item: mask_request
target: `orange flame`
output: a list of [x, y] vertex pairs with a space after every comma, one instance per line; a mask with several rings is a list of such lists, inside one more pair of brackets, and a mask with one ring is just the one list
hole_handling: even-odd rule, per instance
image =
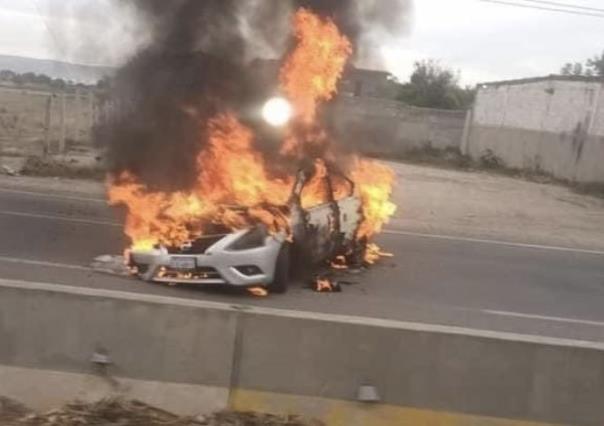
[[[233, 230], [243, 229], [255, 223], [263, 223], [275, 232], [289, 229], [286, 212], [274, 207], [286, 205], [293, 183], [293, 178], [284, 181], [268, 175], [267, 168], [261, 155], [252, 148], [252, 132], [245, 127], [231, 114], [224, 114], [211, 119], [209, 125], [209, 146], [198, 155], [198, 183], [190, 192], [153, 192], [140, 183], [130, 173], [124, 173], [115, 179], [110, 179], [108, 194], [110, 205], [127, 205], [128, 209], [124, 232], [133, 242], [133, 249], [148, 250], [157, 244], [180, 245], [202, 235], [204, 223], [219, 223]], [[243, 213], [239, 207], [248, 207]]]
[[330, 293], [335, 291], [334, 287], [330, 279], [326, 278], [317, 278], [316, 282], [315, 283], [315, 291], [318, 292], [325, 292]]
[[358, 238], [370, 239], [382, 231], [384, 225], [387, 224], [390, 218], [396, 211], [397, 207], [391, 200], [395, 179], [395, 175], [392, 169], [378, 162], [364, 159], [356, 158], [351, 174], [352, 180], [356, 182], [363, 207], [363, 212], [364, 220], [358, 232]]
[[384, 252], [381, 249], [378, 245], [372, 243], [367, 245], [365, 256], [364, 260], [366, 264], [371, 265], [375, 264], [378, 260], [384, 257], [393, 257], [393, 254]]
[[349, 40], [341, 34], [336, 25], [330, 19], [323, 19], [306, 9], [302, 8], [295, 14], [293, 22], [297, 46], [290, 55], [281, 71], [281, 85], [286, 95], [292, 100], [295, 110], [304, 123], [311, 124], [315, 122], [319, 102], [331, 100], [337, 91], [337, 84], [341, 77], [346, 64], [352, 52], [352, 46]]
[[[287, 205], [296, 176], [273, 176], [265, 158], [254, 146], [254, 133], [240, 122], [233, 113], [222, 112], [205, 123], [203, 147], [197, 157], [197, 179], [194, 187], [186, 191], [172, 192], [151, 191], [129, 172], [108, 178], [108, 198], [111, 205], [125, 205], [127, 209], [125, 232], [132, 242], [132, 250], [148, 250], [159, 244], [179, 246], [203, 235], [209, 225], [219, 224], [231, 230], [243, 229], [258, 223], [264, 224], [273, 232], [283, 231], [289, 234]], [[281, 152], [284, 160], [302, 157], [314, 161], [315, 173], [304, 189], [301, 199], [303, 207], [308, 208], [331, 200], [328, 184], [328, 164], [338, 159], [338, 155], [332, 148], [330, 138], [317, 119], [319, 106], [335, 96], [339, 80], [352, 53], [351, 43], [338, 29], [332, 20], [319, 17], [306, 9], [300, 9], [292, 20], [296, 42], [279, 75], [282, 89], [294, 106], [296, 113], [294, 121], [287, 132]], [[397, 207], [390, 201], [395, 175], [389, 168], [377, 162], [354, 158], [348, 174], [356, 184], [357, 195], [361, 198], [364, 220], [358, 231], [358, 238], [365, 241], [379, 233]], [[348, 182], [331, 177], [331, 186], [336, 200], [348, 195]], [[195, 114], [195, 110], [187, 110], [187, 114]], [[381, 253], [377, 248], [369, 254]]]
[[266, 297], [270, 294], [269, 293], [267, 289], [263, 287], [258, 286], [256, 287], [251, 287], [247, 289], [248, 293], [253, 296], [261, 298]]
[[198, 157], [199, 173], [198, 184], [198, 192], [206, 200], [214, 204], [228, 204], [242, 206], [254, 206], [263, 203], [268, 203], [274, 205], [285, 205], [290, 195], [289, 188], [291, 181], [284, 181], [268, 176], [266, 164], [260, 152], [254, 150], [253, 145], [254, 134], [249, 129], [245, 127], [231, 114], [225, 114], [212, 119], [209, 124], [210, 135], [209, 140], [209, 149], [202, 151]]

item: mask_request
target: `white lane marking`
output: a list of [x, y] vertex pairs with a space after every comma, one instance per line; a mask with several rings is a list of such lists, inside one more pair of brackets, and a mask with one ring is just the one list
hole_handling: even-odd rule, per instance
[[604, 322], [567, 318], [537, 315], [520, 313], [514, 312], [491, 310], [481, 310], [481, 312], [491, 315], [500, 316], [528, 319], [540, 320], [554, 322], [575, 324], [590, 325], [595, 326], [604, 327]]
[[20, 212], [6, 211], [0, 211], [0, 215], [23, 217], [38, 219], [61, 221], [79, 223], [87, 224], [92, 225], [97, 225], [117, 227], [122, 228], [123, 225], [115, 222], [103, 221], [99, 220], [87, 219], [82, 219], [64, 216], [46, 215]]
[[54, 268], [84, 271], [91, 271], [91, 268], [86, 267], [77, 265], [59, 263], [33, 260], [9, 257], [0, 256], [0, 262], [19, 264], [30, 265], [35, 266], [50, 267]]
[[392, 235], [407, 236], [452, 241], [456, 241], [476, 243], [511, 247], [553, 251], [570, 252], [585, 254], [599, 255], [600, 256], [604, 255], [604, 251], [593, 250], [565, 247], [550, 246], [544, 245], [530, 244], [509, 242], [496, 240], [481, 239], [434, 234], [427, 234], [386, 229], [382, 234]]
[[[522, 248], [555, 251], [570, 252], [595, 255], [604, 256], [604, 251], [542, 245], [510, 242], [497, 240], [482, 239], [435, 234], [428, 234], [387, 229], [382, 234], [393, 235], [408, 236], [443, 240], [468, 242]], [[124, 226], [118, 223], [99, 221], [80, 219], [72, 219], [65, 217], [14, 212], [0, 212], [2, 214], [35, 218], [39, 218], [85, 223], [118, 227]], [[4, 189], [0, 189], [0, 192], [28, 195], [51, 198], [100, 203], [107, 205], [107, 201], [103, 199], [47, 194], [36, 192]]]
[[[467, 308], [453, 306], [445, 308], [452, 308], [457, 310], [461, 310], [469, 312], [478, 312], [489, 315], [503, 317], [509, 317], [525, 319], [546, 321], [570, 324], [577, 324], [593, 326], [604, 327], [604, 322], [557, 317], [545, 316], [505, 311], [491, 310], [475, 310]], [[91, 268], [77, 265], [33, 260], [0, 256], [0, 262], [46, 267], [61, 269], [84, 271], [88, 272], [94, 270]]]
[[80, 201], [107, 204], [107, 202], [105, 199], [84, 197], [54, 194], [50, 193], [44, 193], [32, 191], [28, 191], [7, 189], [0, 189], [0, 193], [4, 193], [24, 195], [34, 196], [46, 198], [64, 199], [67, 200]]

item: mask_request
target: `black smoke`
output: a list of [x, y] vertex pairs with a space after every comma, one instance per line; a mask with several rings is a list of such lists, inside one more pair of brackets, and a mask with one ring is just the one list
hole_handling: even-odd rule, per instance
[[411, 0], [359, 0], [355, 1], [337, 0], [295, 0], [295, 7], [306, 7], [331, 18], [336, 22], [341, 30], [358, 46], [362, 41], [362, 36], [368, 32], [377, 31], [394, 34], [403, 30], [411, 11], [412, 5]]
[[405, 16], [408, 0], [168, 0], [121, 0], [123, 7], [132, 8], [148, 31], [150, 42], [130, 59], [118, 72], [112, 85], [111, 106], [106, 118], [97, 130], [97, 143], [106, 148], [110, 169], [114, 175], [127, 170], [155, 189], [185, 189], [194, 183], [196, 175], [196, 155], [205, 144], [207, 120], [219, 113], [231, 110], [260, 135], [259, 142], [268, 156], [275, 152], [277, 135], [267, 132], [253, 114], [274, 89], [261, 83], [250, 59], [254, 58], [256, 46], [263, 45], [276, 50], [288, 45], [288, 24], [292, 11], [299, 7], [306, 7], [326, 17], [331, 17], [354, 42], [360, 41], [369, 28], [393, 29], [398, 25], [393, 16]]

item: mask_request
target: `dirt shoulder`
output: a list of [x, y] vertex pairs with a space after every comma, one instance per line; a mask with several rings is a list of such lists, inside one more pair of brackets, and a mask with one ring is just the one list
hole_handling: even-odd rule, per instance
[[93, 198], [104, 198], [105, 194], [104, 184], [100, 182], [88, 180], [41, 177], [15, 176], [15, 177], [0, 175], [0, 189], [19, 191], [29, 191], [55, 194], [62, 194], [70, 196], [75, 196]]
[[394, 197], [399, 209], [389, 227], [406, 231], [467, 237], [492, 239], [515, 242], [600, 250], [604, 250], [604, 199], [578, 194], [566, 187], [553, 184], [542, 184], [488, 173], [456, 171], [439, 168], [395, 163], [389, 163], [397, 173], [398, 183]]
[[[599, 250], [604, 250], [604, 199], [578, 194], [564, 186], [536, 183], [489, 173], [458, 171], [426, 166], [389, 163], [398, 175], [394, 198], [400, 209], [387, 228], [403, 231], [546, 245]], [[104, 198], [104, 184], [95, 181], [48, 178], [0, 176], [0, 189], [63, 194], [91, 198]]]

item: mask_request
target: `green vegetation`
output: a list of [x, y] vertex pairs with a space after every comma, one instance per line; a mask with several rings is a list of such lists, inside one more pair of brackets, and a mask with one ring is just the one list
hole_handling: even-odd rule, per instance
[[[34, 85], [47, 87], [58, 90], [64, 90], [95, 87], [95, 86], [86, 85], [81, 83], [75, 83], [71, 81], [67, 81], [62, 79], [54, 79], [44, 74], [38, 74], [31, 72], [21, 74], [8, 70], [0, 70], [0, 82], [8, 82], [20, 86]], [[104, 80], [97, 83], [96, 87], [100, 88], [104, 88], [107, 83], [108, 82]]]
[[414, 70], [409, 82], [400, 85], [399, 90], [398, 100], [417, 107], [444, 109], [467, 109], [473, 104], [476, 92], [474, 88], [469, 87], [463, 88], [459, 85], [459, 76], [449, 68], [442, 66], [435, 60], [420, 61], [415, 63]]
[[562, 75], [583, 76], [593, 76], [604, 77], [604, 51], [603, 53], [585, 61], [585, 63], [578, 62], [572, 63], [567, 63], [562, 67], [560, 72]]

